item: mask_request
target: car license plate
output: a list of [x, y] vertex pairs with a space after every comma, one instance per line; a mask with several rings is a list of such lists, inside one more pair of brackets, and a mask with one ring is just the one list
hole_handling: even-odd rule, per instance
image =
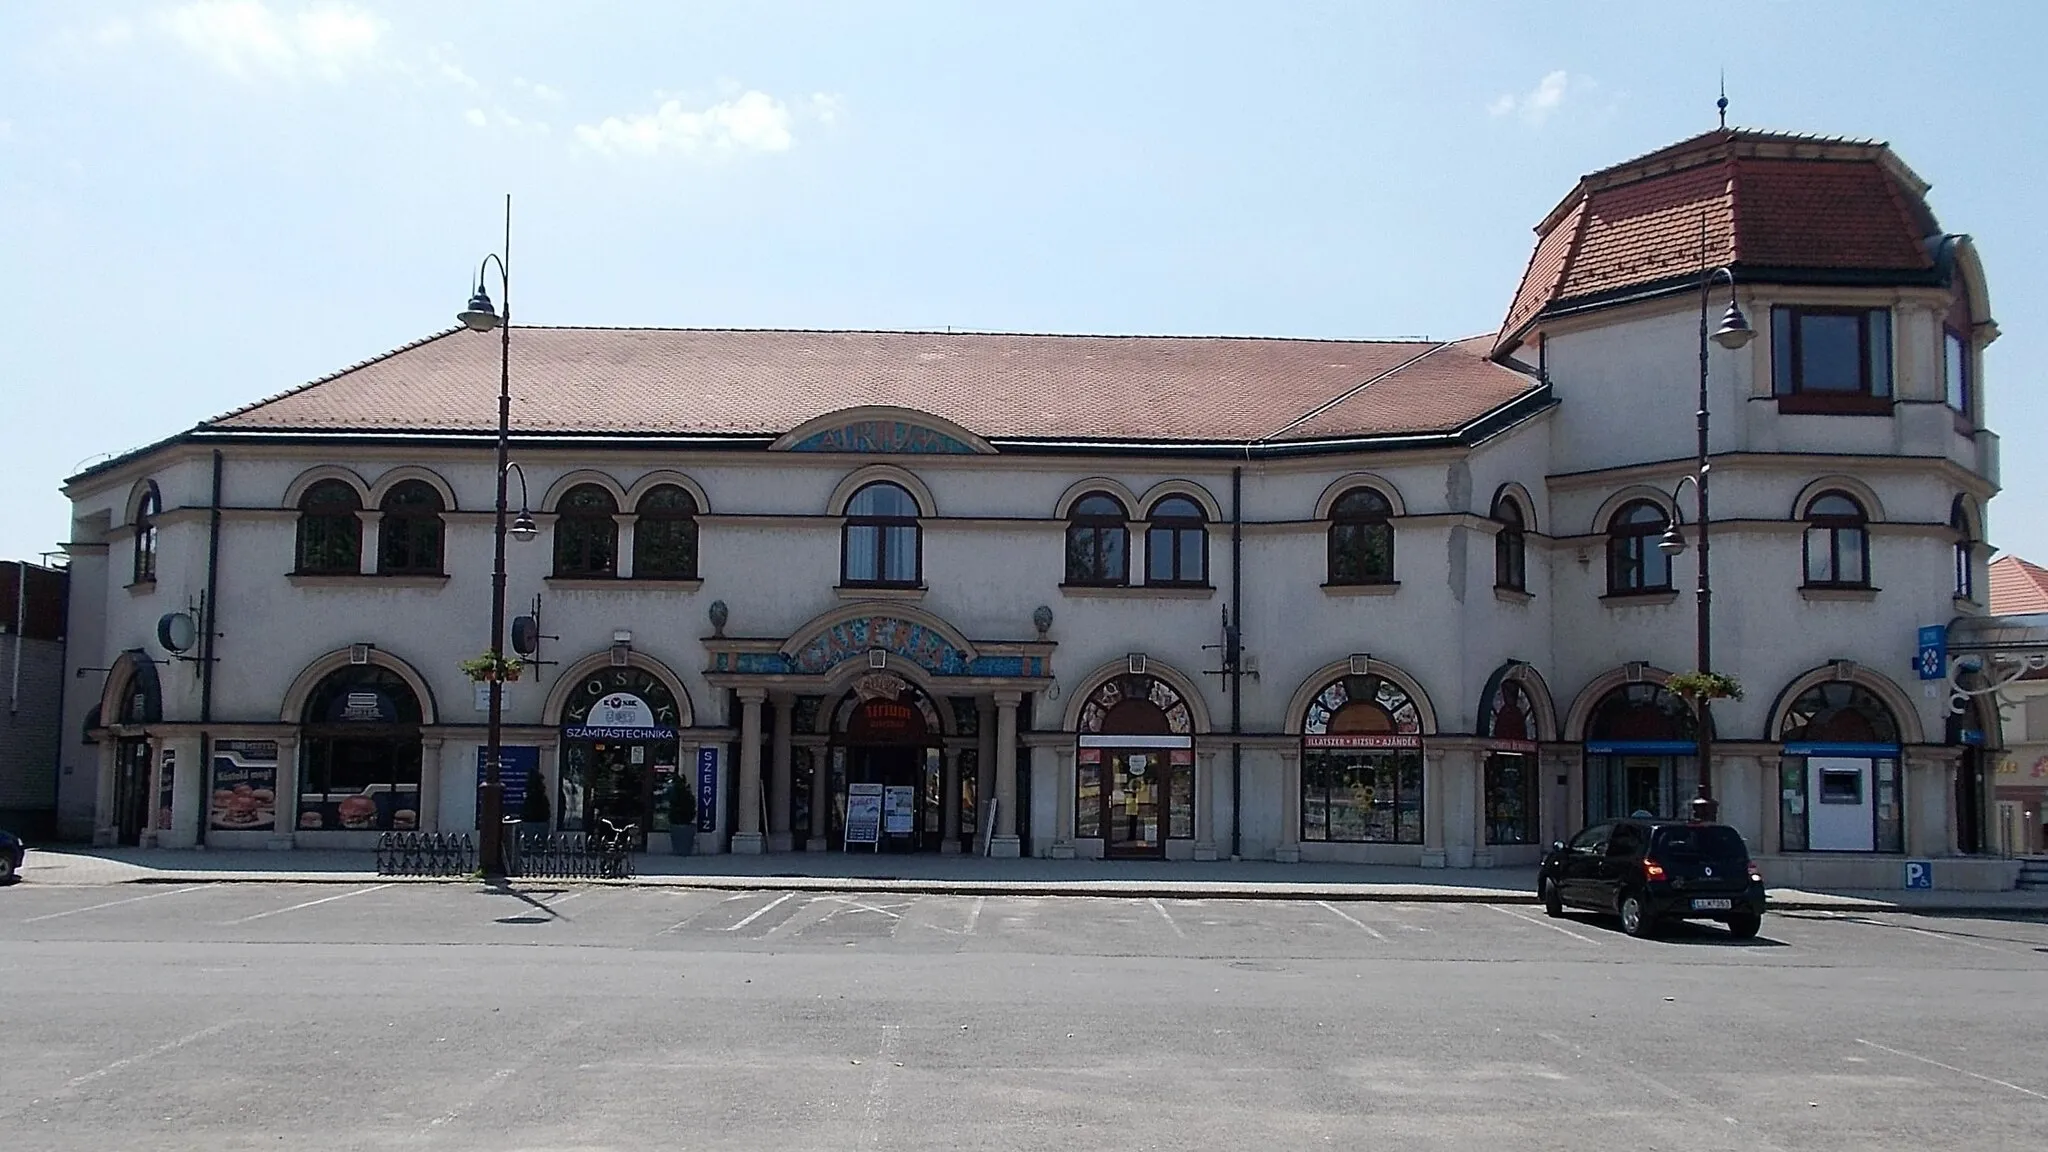
[[1691, 906], [1694, 911], [1724, 911], [1732, 909], [1732, 899], [1724, 898], [1696, 898], [1691, 901]]

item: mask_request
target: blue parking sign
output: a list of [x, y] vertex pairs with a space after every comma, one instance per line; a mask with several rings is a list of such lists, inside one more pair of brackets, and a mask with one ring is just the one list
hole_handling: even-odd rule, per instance
[[1905, 861], [1905, 888], [1910, 889], [1929, 889], [1933, 887], [1932, 866], [1931, 861], [1921, 860]]
[[1920, 680], [1927, 681], [1944, 679], [1947, 669], [1947, 629], [1945, 625], [1919, 627], [1917, 641], [1916, 670]]

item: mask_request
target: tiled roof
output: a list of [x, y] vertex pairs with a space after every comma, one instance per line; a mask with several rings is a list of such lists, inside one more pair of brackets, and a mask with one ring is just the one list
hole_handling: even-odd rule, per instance
[[2019, 615], [2048, 612], [2048, 570], [2015, 556], [2005, 556], [1994, 560], [1990, 566], [1990, 608], [1993, 615]]
[[[1191, 337], [1127, 337], [890, 332], [521, 327], [512, 335], [512, 426], [521, 434], [778, 436], [826, 413], [863, 405], [893, 405], [932, 413], [991, 440], [1244, 442], [1450, 432], [1537, 388], [1536, 380], [1487, 360], [1491, 338], [1459, 343]], [[500, 341], [457, 328], [212, 421], [203, 428], [241, 432], [487, 432], [496, 428]]]
[[1926, 242], [1939, 228], [1924, 201], [1925, 185], [1882, 144], [1726, 129], [1712, 132], [1584, 177], [1570, 195], [1539, 225], [1537, 249], [1500, 333], [1497, 349], [1509, 350], [1544, 309], [1620, 295], [1633, 288], [1665, 284], [1711, 265], [1802, 272], [1924, 273], [1935, 266]]

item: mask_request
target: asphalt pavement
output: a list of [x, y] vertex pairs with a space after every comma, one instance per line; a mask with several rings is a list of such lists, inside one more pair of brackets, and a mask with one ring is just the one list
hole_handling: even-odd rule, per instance
[[0, 891], [0, 1012], [10, 1056], [0, 1067], [0, 1129], [10, 1147], [49, 1149], [807, 1149], [1276, 1148], [1852, 1150], [2033, 1146], [2048, 1127], [2048, 922], [1859, 912], [1774, 912], [1759, 940], [1739, 943], [1711, 924], [1638, 941], [1591, 916], [1552, 920], [1524, 904], [960, 895], [528, 885], [498, 888], [379, 881], [354, 884], [20, 886]]

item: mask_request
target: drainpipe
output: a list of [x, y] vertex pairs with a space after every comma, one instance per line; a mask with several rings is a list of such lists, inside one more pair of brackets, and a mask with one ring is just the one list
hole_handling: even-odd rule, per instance
[[200, 718], [202, 725], [199, 772], [200, 786], [200, 807], [196, 827], [195, 844], [202, 847], [206, 844], [210, 807], [212, 758], [212, 709], [218, 605], [218, 574], [222, 513], [223, 477], [223, 452], [216, 448], [212, 454], [212, 480], [209, 513], [209, 535], [205, 610], [201, 646], [201, 695]]
[[1237, 641], [1242, 625], [1242, 466], [1235, 466], [1232, 473], [1232, 515], [1231, 538], [1232, 590], [1232, 631], [1226, 638], [1230, 695], [1232, 827], [1231, 834], [1231, 859], [1241, 857], [1241, 805], [1243, 757], [1241, 697], [1242, 693], [1241, 646]]

